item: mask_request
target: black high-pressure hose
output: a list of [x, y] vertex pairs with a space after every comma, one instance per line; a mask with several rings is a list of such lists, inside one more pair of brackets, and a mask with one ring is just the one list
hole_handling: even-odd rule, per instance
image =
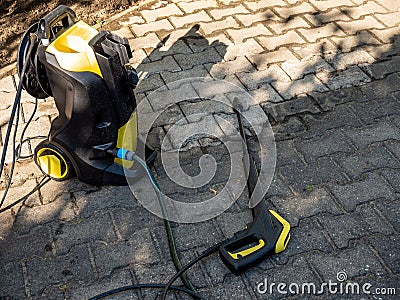
[[[127, 160], [139, 162], [138, 163], [142, 166], [146, 173], [151, 183], [157, 194], [158, 199], [161, 209], [164, 221], [166, 232], [168, 239], [168, 243], [171, 257], [176, 268], [178, 272], [182, 269], [182, 265], [179, 258], [176, 247], [170, 222], [168, 218], [168, 215], [163, 198], [162, 193], [157, 184], [154, 178], [145, 161], [138, 156], [135, 152], [129, 151], [121, 148], [119, 149], [115, 149], [107, 151], [115, 157]], [[195, 291], [195, 289], [192, 284], [187, 278], [187, 277], [184, 273], [181, 278], [186, 288], [190, 290]]]
[[[138, 156], [137, 156], [135, 152], [121, 149], [116, 149], [108, 150], [107, 152], [117, 158], [138, 162], [144, 169], [150, 180], [153, 187], [156, 191], [159, 200], [167, 231], [171, 255], [173, 258], [177, 271], [174, 276], [171, 277], [167, 284], [140, 284], [127, 286], [111, 290], [91, 298], [88, 300], [96, 300], [119, 293], [123, 291], [146, 288], [163, 288], [161, 299], [165, 300], [169, 290], [177, 290], [189, 294], [194, 298], [200, 300], [204, 299], [193, 289], [174, 286], [172, 285], [179, 277], [184, 281], [186, 271], [201, 260], [209, 256], [217, 251], [219, 247], [229, 241], [229, 239], [220, 242], [210, 247], [192, 261], [182, 267], [176, 249], [170, 224], [167, 218], [167, 213], [161, 192], [154, 178], [145, 161]], [[186, 282], [190, 284], [190, 280]]]

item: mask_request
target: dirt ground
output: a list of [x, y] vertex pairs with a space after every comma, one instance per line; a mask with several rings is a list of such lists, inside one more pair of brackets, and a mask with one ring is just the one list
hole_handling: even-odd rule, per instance
[[86, 22], [91, 25], [104, 21], [107, 18], [137, 2], [137, 0], [95, 0], [91, 1], [83, 0], [74, 1], [68, 0], [51, 0], [47, 1], [37, 0], [0, 0], [0, 68], [1, 68], [15, 61], [17, 56], [17, 50], [22, 35], [29, 27], [32, 24], [61, 4], [67, 5], [75, 11], [78, 19]]

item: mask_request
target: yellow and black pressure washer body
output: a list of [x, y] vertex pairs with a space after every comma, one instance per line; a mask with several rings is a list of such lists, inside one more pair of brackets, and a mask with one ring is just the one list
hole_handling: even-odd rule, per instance
[[[115, 147], [121, 147], [133, 151], [138, 151], [137, 125], [136, 104], [133, 89], [138, 81], [135, 70], [127, 65], [132, 55], [128, 40], [106, 31], [99, 32], [82, 21], [75, 22], [75, 13], [65, 5], [58, 8], [30, 27], [22, 40], [18, 55], [18, 69], [20, 73], [24, 64], [29, 63], [23, 85], [29, 94], [37, 98], [54, 97], [55, 102], [59, 115], [52, 121], [48, 139], [40, 143], [35, 150], [35, 161], [42, 171], [54, 179], [63, 180], [77, 175], [80, 180], [95, 185], [126, 185], [128, 176], [130, 181], [141, 176], [141, 171], [131, 164], [106, 155], [104, 150]], [[148, 163], [154, 158], [155, 152], [146, 147], [139, 147], [145, 151]], [[34, 42], [32, 54], [28, 57], [28, 48]]]

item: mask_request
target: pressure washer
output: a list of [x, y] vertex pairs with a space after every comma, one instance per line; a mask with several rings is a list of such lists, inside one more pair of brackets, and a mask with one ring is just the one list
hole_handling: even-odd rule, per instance
[[[18, 53], [18, 73], [21, 79], [23, 66], [27, 66], [22, 82], [23, 88], [32, 96], [40, 99], [53, 96], [59, 114], [52, 122], [48, 138], [40, 143], [34, 150], [34, 160], [41, 170], [47, 175], [56, 180], [66, 180], [76, 175], [80, 180], [95, 185], [127, 185], [126, 175], [132, 181], [140, 176], [138, 168], [124, 168], [124, 162], [104, 155], [103, 150], [113, 147], [120, 147], [135, 151], [138, 143], [137, 130], [136, 102], [133, 90], [138, 81], [137, 73], [129, 64], [132, 53], [127, 40], [107, 31], [98, 31], [82, 21], [75, 22], [76, 14], [67, 6], [60, 6], [30, 27], [22, 38]], [[155, 153], [147, 147], [147, 163], [154, 159]], [[27, 51], [31, 46], [33, 51], [28, 55]]]
[[[136, 103], [133, 90], [138, 83], [137, 73], [129, 64], [132, 53], [127, 40], [105, 30], [100, 32], [81, 21], [76, 22], [76, 15], [69, 7], [61, 5], [34, 24], [24, 34], [18, 50], [17, 69], [20, 80], [5, 139], [0, 168], [0, 177], [4, 167], [8, 142], [11, 136], [12, 124], [16, 121], [12, 141], [13, 159], [7, 187], [0, 204], [0, 213], [23, 201], [51, 179], [61, 181], [77, 176], [79, 180], [95, 185], [125, 185], [147, 175], [156, 191], [164, 219], [170, 250], [177, 272], [166, 284], [141, 284], [122, 287], [96, 296], [90, 299], [100, 299], [121, 292], [134, 289], [151, 288], [163, 289], [162, 299], [166, 298], [167, 293], [170, 289], [186, 293], [197, 299], [202, 299], [185, 275], [186, 271], [200, 260], [218, 251], [222, 260], [232, 273], [238, 275], [260, 261], [285, 249], [290, 238], [290, 225], [276, 211], [268, 210], [264, 197], [252, 210], [253, 220], [246, 229], [237, 233], [233, 237], [215, 244], [185, 266], [180, 263], [162, 195], [148, 166], [155, 158], [156, 152], [138, 138], [137, 127]], [[45, 177], [32, 191], [5, 208], [1, 208], [10, 185], [16, 159], [21, 157], [22, 144], [36, 136], [24, 139], [24, 133], [32, 120], [38, 104], [37, 99], [53, 97], [59, 114], [52, 122], [49, 134], [35, 148], [33, 158]], [[21, 101], [22, 88], [36, 99], [35, 108], [23, 131], [17, 148], [15, 144]], [[243, 164], [249, 174], [247, 182], [250, 196], [254, 193], [262, 195], [261, 189], [257, 187], [258, 175], [252, 156], [248, 165], [243, 159]], [[240, 105], [235, 110], [242, 139], [246, 143]], [[180, 277], [186, 287], [172, 286], [173, 282]], [[145, 149], [141, 156], [137, 154], [137, 149]]]

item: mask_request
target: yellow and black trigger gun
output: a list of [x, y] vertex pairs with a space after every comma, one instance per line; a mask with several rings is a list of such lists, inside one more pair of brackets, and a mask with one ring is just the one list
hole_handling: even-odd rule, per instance
[[[253, 221], [246, 226], [246, 229], [235, 233], [233, 238], [219, 248], [219, 254], [221, 259], [233, 274], [238, 275], [271, 255], [284, 251], [290, 238], [290, 224], [275, 211], [267, 209], [265, 197], [252, 209]], [[249, 153], [249, 160], [247, 164], [243, 158], [244, 167], [248, 170], [248, 176], [247, 183], [250, 199], [255, 192], [262, 196], [261, 186], [257, 185], [258, 175], [254, 161]], [[238, 121], [240, 134], [245, 144], [247, 144], [241, 113], [243, 109], [236, 98], [234, 101], [234, 108]]]

